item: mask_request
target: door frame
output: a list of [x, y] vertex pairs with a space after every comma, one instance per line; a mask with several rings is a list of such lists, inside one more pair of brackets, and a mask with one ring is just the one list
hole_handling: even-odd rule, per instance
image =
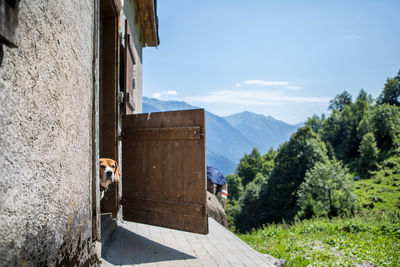
[[[100, 157], [113, 159], [119, 162], [118, 136], [119, 106], [119, 48], [120, 44], [119, 33], [119, 23], [120, 17], [119, 13], [121, 8], [118, 0], [100, 0], [99, 40], [100, 42], [99, 51], [99, 113], [100, 117], [99, 132], [99, 137]], [[111, 212], [115, 219], [118, 213], [118, 183], [113, 183], [105, 193], [100, 205], [101, 212]]]
[[101, 236], [100, 213], [100, 187], [99, 164], [99, 93], [99, 29], [100, 7], [100, 0], [94, 0], [94, 11], [93, 34], [93, 49], [92, 72], [92, 130], [92, 175], [91, 182], [92, 220], [92, 241], [100, 240]]
[[[92, 74], [93, 78], [92, 101], [92, 179], [91, 186], [92, 216], [92, 240], [101, 240], [101, 225], [100, 216], [103, 204], [100, 198], [100, 190], [99, 157], [108, 157], [119, 161], [118, 142], [118, 135], [119, 103], [118, 104], [119, 85], [119, 16], [121, 8], [121, 4], [119, 0], [94, 0], [93, 49], [93, 57]], [[119, 211], [115, 209], [116, 205], [118, 187], [114, 185], [112, 190], [108, 190], [111, 200], [106, 201], [106, 205], [110, 207], [114, 218]], [[104, 99], [111, 100], [111, 104], [105, 112], [105, 106]], [[102, 42], [104, 39], [104, 29], [101, 25], [106, 26], [107, 36], [106, 43]], [[111, 122], [110, 125], [105, 125], [105, 113], [108, 118], [106, 123]], [[104, 141], [105, 137], [109, 140], [106, 146]], [[109, 69], [104, 65], [104, 61], [107, 61]], [[107, 127], [108, 131], [105, 135], [104, 127]], [[111, 53], [105, 54], [104, 49]]]

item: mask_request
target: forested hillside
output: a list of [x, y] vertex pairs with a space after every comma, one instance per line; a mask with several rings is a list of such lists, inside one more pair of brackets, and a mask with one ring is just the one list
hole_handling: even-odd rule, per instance
[[[399, 190], [400, 166], [399, 156], [400, 150], [400, 71], [394, 78], [388, 78], [378, 99], [373, 99], [365, 90], [361, 90], [355, 98], [345, 91], [331, 100], [329, 107], [330, 115], [313, 116], [291, 136], [289, 141], [283, 143], [276, 151], [272, 149], [263, 155], [256, 149], [242, 157], [234, 175], [228, 175], [230, 205], [228, 207], [231, 228], [242, 233], [269, 223], [291, 222], [316, 217], [352, 216], [371, 210], [382, 212], [396, 211], [400, 206], [400, 194]], [[382, 185], [377, 193], [373, 184]], [[368, 189], [376, 194], [370, 197]]]

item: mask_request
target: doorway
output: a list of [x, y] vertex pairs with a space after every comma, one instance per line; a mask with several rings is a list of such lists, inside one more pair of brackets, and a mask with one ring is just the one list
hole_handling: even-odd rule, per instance
[[[99, 115], [100, 119], [99, 126], [99, 153], [101, 158], [111, 158], [119, 162], [118, 143], [118, 96], [119, 92], [118, 85], [119, 81], [118, 77], [119, 73], [119, 31], [119, 9], [112, 0], [100, 0], [99, 38]], [[115, 182], [105, 192], [100, 204], [101, 213], [111, 212], [114, 218], [118, 215], [118, 187]]]

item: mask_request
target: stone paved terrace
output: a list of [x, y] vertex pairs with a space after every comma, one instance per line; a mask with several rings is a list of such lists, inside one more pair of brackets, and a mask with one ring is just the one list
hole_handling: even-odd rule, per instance
[[204, 235], [191, 233], [138, 223], [124, 222], [119, 224], [104, 246], [102, 253], [102, 266], [214, 266], [274, 266], [279, 265], [279, 261], [271, 256], [260, 253], [254, 250], [241, 240], [218, 223], [213, 219], [209, 217], [209, 235]]

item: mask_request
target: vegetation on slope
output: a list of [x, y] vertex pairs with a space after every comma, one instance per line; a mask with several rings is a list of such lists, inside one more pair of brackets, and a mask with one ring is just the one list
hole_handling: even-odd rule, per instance
[[398, 217], [396, 219], [378, 215], [370, 216], [359, 216], [351, 218], [336, 218], [332, 219], [324, 218], [320, 218], [295, 222], [291, 225], [285, 224], [271, 224], [263, 227], [248, 234], [240, 234], [239, 237], [255, 249], [262, 253], [266, 253], [278, 258], [285, 259], [285, 266], [353, 266], [366, 264], [361, 266], [400, 266], [400, 222]]
[[[399, 224], [400, 190], [400, 71], [397, 76], [387, 80], [382, 93], [376, 101], [362, 89], [355, 100], [346, 91], [334, 98], [330, 103], [331, 116], [314, 116], [276, 151], [272, 149], [263, 156], [256, 149], [242, 158], [234, 175], [227, 176], [230, 193], [227, 211], [229, 225], [234, 232], [242, 233], [241, 238], [262, 252], [266, 252], [276, 257], [287, 259], [287, 265], [354, 265], [364, 263], [393, 266], [400, 266], [400, 229]], [[303, 231], [308, 227], [312, 227], [310, 231]]]
[[400, 155], [396, 155], [385, 160], [379, 170], [374, 172], [371, 178], [359, 180], [354, 182], [355, 190], [359, 205], [359, 209], [361, 213], [367, 213], [371, 211], [384, 213], [387, 212], [391, 213], [400, 212]]

